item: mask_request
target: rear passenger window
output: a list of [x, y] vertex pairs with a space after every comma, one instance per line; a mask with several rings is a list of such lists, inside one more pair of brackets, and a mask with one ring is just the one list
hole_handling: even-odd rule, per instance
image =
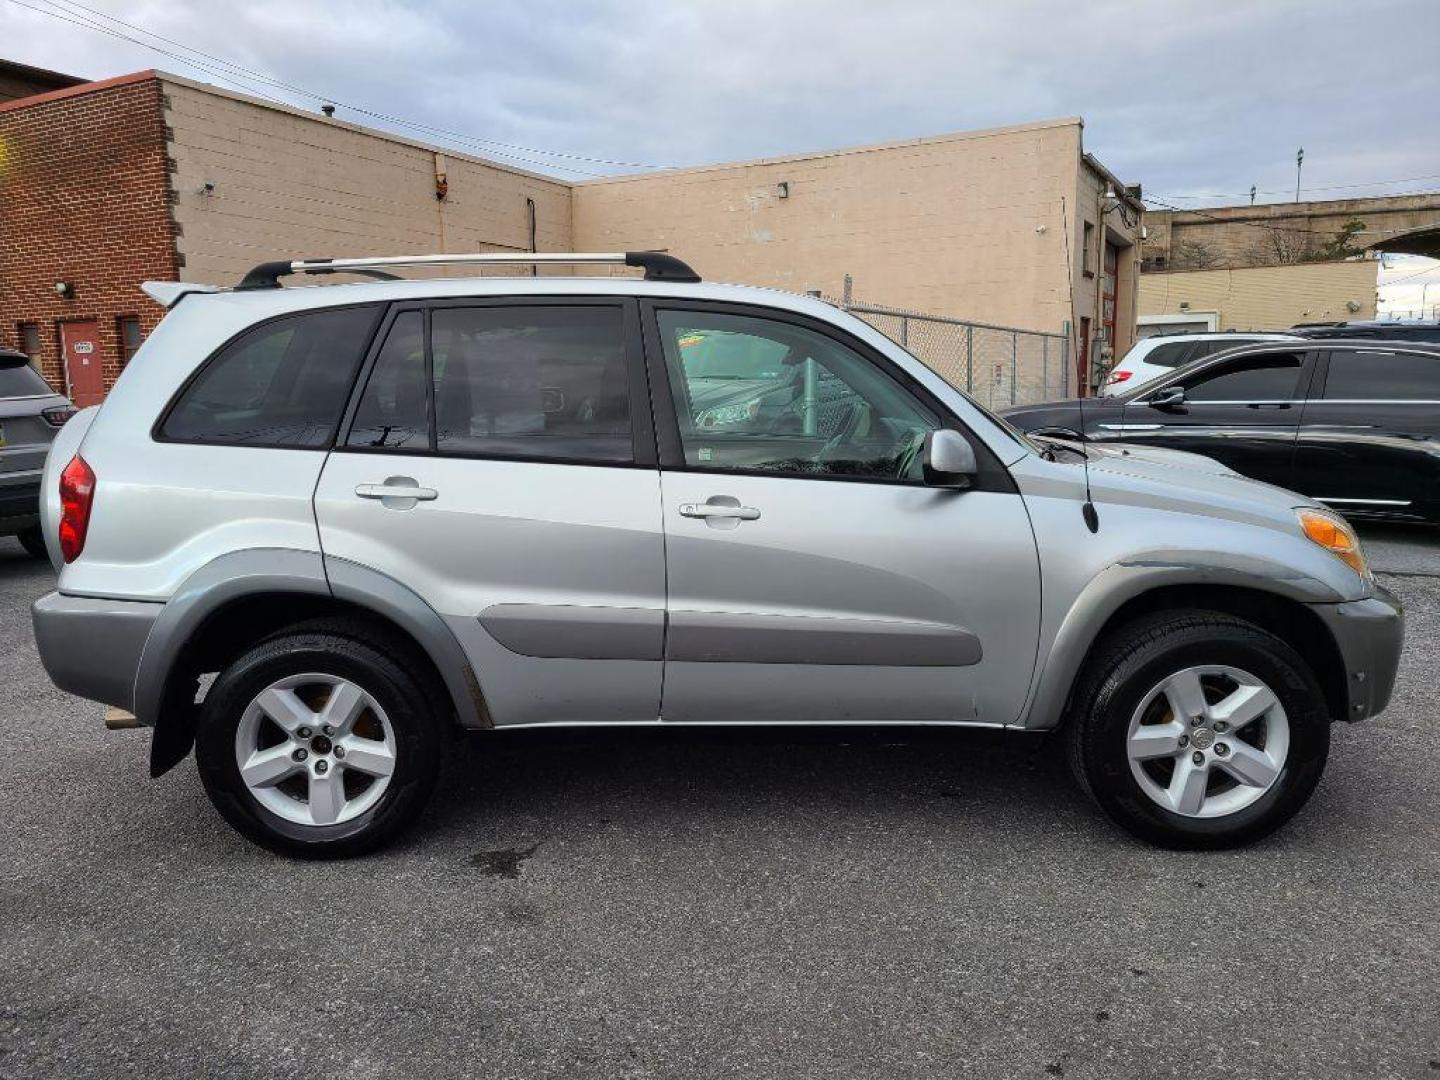
[[274, 447], [323, 448], [332, 442], [347, 397], [380, 310], [367, 307], [312, 312], [271, 321], [250, 331], [218, 352], [183, 391], [162, 424], [161, 437], [177, 441]]
[[435, 409], [435, 445], [440, 453], [613, 462], [634, 460], [622, 310], [618, 306], [538, 306], [446, 308], [431, 313], [431, 338]]
[[1323, 398], [1376, 401], [1393, 400], [1440, 401], [1440, 358], [1411, 353], [1372, 351], [1336, 351], [1331, 352]]
[[346, 441], [346, 445], [373, 448], [428, 449], [430, 445], [423, 332], [423, 313], [410, 310], [399, 315], [392, 324], [369, 378]]

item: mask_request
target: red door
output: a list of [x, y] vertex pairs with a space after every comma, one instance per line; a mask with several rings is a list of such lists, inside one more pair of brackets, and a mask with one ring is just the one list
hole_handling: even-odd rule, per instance
[[101, 403], [104, 397], [102, 361], [97, 321], [61, 322], [61, 343], [69, 395], [74, 404], [80, 408]]
[[1077, 357], [1077, 396], [1083, 397], [1090, 396], [1089, 379], [1089, 363], [1091, 343], [1091, 321], [1089, 317], [1081, 317], [1080, 322], [1080, 327]]

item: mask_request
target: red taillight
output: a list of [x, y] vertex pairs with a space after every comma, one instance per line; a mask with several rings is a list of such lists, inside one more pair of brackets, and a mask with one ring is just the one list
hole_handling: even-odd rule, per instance
[[1130, 378], [1133, 372], [1125, 370], [1118, 370], [1111, 373], [1108, 380], [1108, 384], [1117, 384], [1122, 383]]
[[58, 531], [60, 547], [65, 563], [73, 562], [83, 552], [96, 484], [96, 477], [89, 465], [77, 453], [61, 474], [59, 486], [61, 517]]
[[62, 427], [78, 411], [72, 406], [67, 405], [43, 409], [41, 413], [43, 419], [53, 427]]

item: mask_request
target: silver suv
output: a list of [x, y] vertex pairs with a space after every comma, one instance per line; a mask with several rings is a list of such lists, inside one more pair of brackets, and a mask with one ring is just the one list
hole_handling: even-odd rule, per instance
[[[397, 264], [517, 262], [512, 255], [264, 263], [231, 290], [170, 283], [146, 288], [172, 309], [101, 405], [64, 427], [46, 465], [46, 526], [60, 587], [34, 604], [34, 631], [46, 669], [60, 688], [111, 705], [152, 729], [151, 775], [161, 775], [195, 749], [202, 779], [218, 811], [249, 839], [289, 855], [349, 855], [377, 847], [417, 815], [430, 792], [451, 730], [603, 725], [932, 724], [1062, 733], [1078, 778], [1114, 821], [1149, 841], [1177, 847], [1216, 847], [1250, 840], [1280, 826], [1308, 800], [1326, 761], [1331, 721], [1367, 719], [1388, 703], [1402, 641], [1401, 609], [1373, 580], [1353, 531], [1322, 505], [1184, 453], [1027, 440], [865, 323], [815, 299], [752, 288], [705, 284], [671, 255], [525, 256], [525, 261], [627, 263], [646, 277], [395, 279], [384, 270]], [[342, 271], [383, 275], [385, 282], [282, 289], [282, 275]]]

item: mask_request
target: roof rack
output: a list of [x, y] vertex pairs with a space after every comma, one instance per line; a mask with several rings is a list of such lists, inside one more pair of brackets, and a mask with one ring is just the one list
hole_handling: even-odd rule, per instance
[[362, 258], [319, 258], [261, 263], [250, 270], [235, 288], [245, 290], [281, 287], [279, 277], [297, 274], [353, 273], [393, 280], [394, 276], [384, 272], [384, 267], [445, 265], [492, 265], [601, 264], [644, 268], [645, 280], [694, 283], [702, 280], [688, 264], [666, 253], [653, 251], [605, 253], [506, 253], [440, 254]]

